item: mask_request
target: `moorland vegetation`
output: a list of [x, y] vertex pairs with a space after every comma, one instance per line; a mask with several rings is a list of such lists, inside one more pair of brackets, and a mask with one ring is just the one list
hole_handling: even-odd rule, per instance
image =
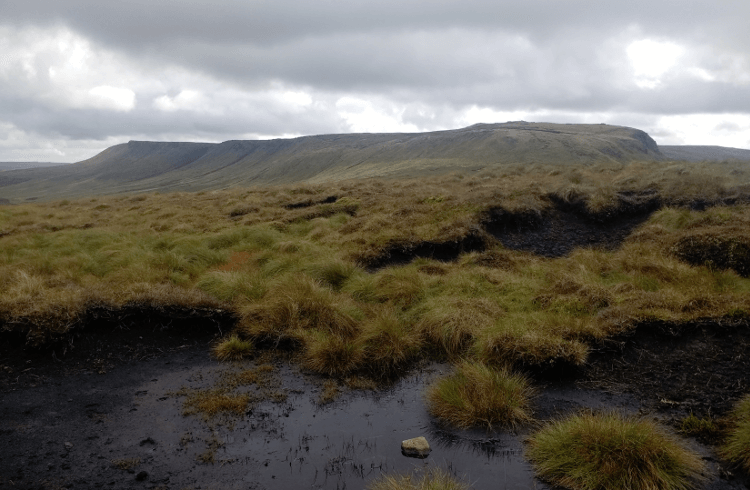
[[[439, 359], [455, 364], [457, 373], [437, 384], [428, 399], [434, 414], [460, 426], [511, 426], [531, 420], [528, 397], [534, 390], [513, 370], [585, 365], [595, 342], [628, 332], [645, 323], [679, 325], [706, 318], [748, 321], [750, 311], [750, 167], [741, 163], [636, 162], [581, 165], [510, 165], [490, 171], [391, 181], [376, 179], [186, 193], [121, 195], [0, 207], [0, 328], [6, 337], [23, 338], [27, 349], [50, 347], [87, 328], [92, 311], [115, 316], [125, 309], [187, 310], [201, 314], [229, 310], [237, 320], [232, 333], [211, 348], [219, 359], [239, 359], [261, 349], [286, 349], [306, 369], [337, 380], [391, 381], [418, 360]], [[557, 258], [505, 247], [494, 232], [509, 219], [517, 229], [519, 220], [543, 216], [562, 206], [572, 209], [589, 221], [605, 222], [642, 213], [644, 221], [615, 248], [582, 247]], [[484, 383], [502, 387], [517, 396], [511, 406], [499, 406], [492, 399], [485, 408], [467, 402], [472, 386]], [[224, 386], [218, 405], [203, 406], [218, 399], [195, 394], [189, 399], [195, 411], [234, 410], [244, 402]], [[692, 479], [697, 464], [689, 456], [677, 455], [684, 465], [678, 474]], [[571, 483], [551, 470], [550, 479], [577, 488], [597, 488], [598, 483]], [[747, 464], [747, 441], [739, 453], [727, 445], [727, 457]], [[584, 419], [553, 427], [560, 433], [595, 421]], [[542, 442], [536, 442], [533, 458], [542, 462]], [[660, 434], [659, 429], [637, 427], [633, 430]], [[610, 428], [623, 421], [614, 418], [604, 420]]]

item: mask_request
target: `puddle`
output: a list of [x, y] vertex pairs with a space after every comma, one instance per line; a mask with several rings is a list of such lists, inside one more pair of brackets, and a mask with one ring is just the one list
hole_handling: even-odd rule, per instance
[[[449, 368], [439, 365], [409, 375], [387, 390], [375, 392], [344, 391], [335, 402], [320, 407], [317, 402], [323, 388], [320, 379], [305, 376], [285, 363], [275, 373], [288, 397], [282, 402], [262, 402], [242, 417], [216, 417], [206, 422], [201, 416], [182, 416], [183, 398], [171, 394], [182, 387], [199, 389], [213, 386], [222, 371], [249, 368], [251, 363], [235, 366], [219, 364], [209, 358], [205, 346], [168, 354], [159, 359], [120, 366], [103, 375], [82, 374], [52, 378], [42, 385], [4, 393], [0, 401], [0, 487], [13, 481], [16, 488], [36, 488], [51, 484], [76, 488], [103, 487], [107, 488], [274, 489], [278, 488], [363, 489], [380, 474], [417, 472], [431, 468], [441, 468], [471, 484], [473, 489], [549, 489], [535, 477], [523, 454], [525, 433], [489, 432], [482, 430], [458, 430], [444, 427], [428, 415], [423, 397], [426, 385]], [[633, 396], [576, 388], [572, 382], [541, 387], [535, 406], [537, 420], [547, 420], [582, 409], [615, 409], [634, 414], [643, 407]], [[433, 450], [425, 460], [401, 455], [401, 440], [425, 435]], [[115, 462], [138, 461], [130, 470], [115, 468]], [[735, 488], [715, 478], [709, 488]]]
[[[444, 430], [427, 414], [423, 398], [425, 382], [437, 373], [408, 377], [386, 392], [349, 392], [330, 405], [320, 407], [315, 404], [316, 393], [308, 391], [301, 383], [283, 404], [263, 404], [243, 423], [237, 426], [231, 441], [223, 448], [221, 458], [237, 460], [264, 454], [257, 479], [267, 487], [353, 489], [365, 488], [367, 482], [383, 473], [408, 473], [416, 470], [435, 467], [447, 470], [459, 478], [463, 477], [477, 488], [547, 488], [534, 480], [531, 468], [523, 458], [523, 446], [519, 436], [508, 434], [489, 434], [482, 432]], [[426, 459], [418, 459], [402, 456], [400, 449], [401, 440], [425, 435], [433, 449]], [[293, 379], [286, 373], [285, 382]], [[242, 440], [238, 440], [237, 434], [242, 434]]]

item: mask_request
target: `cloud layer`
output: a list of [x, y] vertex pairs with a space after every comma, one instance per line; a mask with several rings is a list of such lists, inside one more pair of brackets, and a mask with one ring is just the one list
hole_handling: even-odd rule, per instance
[[89, 157], [106, 146], [131, 139], [223, 141], [228, 139], [281, 137], [337, 132], [423, 131], [510, 120], [609, 123], [640, 127], [662, 144], [714, 144], [750, 148], [750, 34], [745, 25], [750, 12], [747, 2], [670, 1], [593, 2], [586, 0], [532, 0], [521, 2], [474, 0], [452, 1], [256, 0], [230, 1], [178, 0], [114, 2], [107, 0], [29, 1], [5, 0], [0, 25], [0, 160], [74, 161]]

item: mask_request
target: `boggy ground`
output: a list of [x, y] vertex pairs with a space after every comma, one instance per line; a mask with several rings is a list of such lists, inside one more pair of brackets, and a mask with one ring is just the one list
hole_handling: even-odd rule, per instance
[[[46, 355], [12, 361], [15, 376], [5, 373], [0, 401], [0, 487], [30, 489], [89, 488], [256, 488], [362, 488], [382, 473], [421, 471], [437, 466], [473, 484], [473, 489], [545, 489], [523, 456], [526, 427], [517, 432], [452, 429], [431, 418], [424, 407], [424, 389], [430, 381], [450, 370], [447, 364], [425, 363], [412, 369], [396, 383], [374, 391], [350, 390], [341, 385], [342, 392], [332, 403], [320, 405], [324, 379], [295, 369], [285, 355], [237, 363], [218, 363], [208, 356], [208, 347], [219, 329], [204, 324], [202, 329], [131, 327], [127, 332], [139, 339], [127, 354], [101, 364], [98, 349], [112, 349], [114, 339], [106, 329], [85, 336], [90, 340], [59, 360]], [[670, 381], [658, 382], [658, 371], [678, 358], [684, 363], [716, 363], [724, 375], [732, 374], [731, 361], [743, 348], [720, 352], [729, 343], [705, 332], [712, 326], [705, 324], [675, 336], [637, 331], [622, 348], [593, 356], [583, 373], [537, 373], [538, 394], [533, 403], [535, 419], [547, 420], [580, 410], [616, 410], [653, 417], [667, 424], [679, 419], [687, 409], [700, 409], [702, 405], [689, 402], [705, 379], [699, 370], [694, 384], [680, 387], [688, 394], [681, 401], [662, 398], [670, 392]], [[254, 402], [242, 415], [218, 415], [211, 418], [184, 414], [184, 389], [211, 389], [226, 372], [239, 372], [270, 361], [279, 396]], [[718, 458], [711, 447], [689, 438], [688, 443], [709, 465], [705, 489], [743, 489], [750, 481]], [[433, 446], [432, 454], [424, 460], [408, 458], [400, 454], [400, 440], [424, 434]], [[722, 398], [732, 398], [737, 388], [725, 383], [709, 384], [711, 391], [700, 398], [723, 412]], [[747, 328], [730, 325], [736, 345], [747, 339]], [[667, 343], [675, 352], [666, 360], [657, 355]]]
[[610, 390], [632, 393], [645, 405], [673, 416], [676, 422], [693, 412], [698, 417], [726, 415], [736, 401], [746, 393], [750, 384], [750, 326], [747, 320], [734, 321], [727, 319], [720, 321], [706, 319], [682, 325], [672, 325], [660, 323], [640, 325], [626, 336], [606, 340], [592, 356], [584, 369], [579, 382], [582, 386], [600, 386]]
[[[749, 247], [748, 171], [743, 168], [690, 166], [671, 164], [652, 167], [541, 169], [511, 169], [505, 174], [399, 182], [354, 182], [330, 188], [301, 187], [227, 191], [205, 194], [124, 196], [3, 208], [0, 212], [0, 316], [2, 389], [13, 390], [3, 401], [11, 426], [3, 429], [11, 451], [3, 459], [13, 474], [20, 465], [36, 478], [43, 457], [24, 464], [48, 441], [41, 434], [71, 435], [73, 447], [98, 447], [75, 460], [93, 482], [109, 478], [111, 465], [125, 468], [115, 483], [127, 487], [137, 453], [99, 457], [106, 448], [81, 439], [85, 421], [55, 425], [42, 409], [50, 399], [74, 404], [66, 414], [93, 412], [65, 393], [102, 396], [96, 383], [120, 396], [108, 410], [121, 410], [109, 437], [148, 425], [139, 412], [159, 413], [172, 400], [166, 427], [177, 427], [182, 401], [173, 394], [184, 384], [210, 382], [215, 375], [205, 372], [203, 382], [184, 353], [193, 352], [208, 367], [208, 337], [232, 332], [262, 349], [286, 348], [293, 365], [341, 384], [354, 377], [384, 384], [404, 383], [414, 368], [436, 361], [452, 364], [463, 359], [495, 366], [511, 365], [531, 374], [542, 393], [535, 415], [538, 421], [584, 406], [602, 407], [601, 392], [631, 392], [624, 409], [652, 414], [675, 426], [689, 412], [721, 418], [746, 388], [745, 335], [750, 310]], [[200, 448], [152, 482], [153, 468], [140, 476], [152, 486], [195, 485], [176, 476], [192, 468], [209, 482], [222, 440], [203, 434]], [[164, 370], [166, 382], [142, 408], [131, 405], [135, 392], [150, 397], [147, 362]], [[288, 380], [287, 399], [311, 407], [316, 378], [302, 387]], [[714, 477], [735, 472], [708, 452]], [[122, 444], [147, 448], [157, 437], [139, 435]], [[328, 459], [310, 463], [310, 472], [342, 459], [321, 449]], [[714, 485], [740, 485], [743, 475], [731, 480], [712, 479]], [[69, 469], [55, 463], [50, 475], [65, 478]], [[280, 407], [270, 419], [284, 422], [291, 413]], [[425, 415], [414, 426], [424, 430], [433, 424]], [[490, 440], [495, 437], [459, 435], [459, 440]], [[564, 393], [555, 402], [545, 402], [557, 389]], [[255, 408], [259, 394], [243, 393]], [[365, 462], [359, 462], [359, 480], [362, 486]], [[341, 399], [367, 400], [356, 392]], [[37, 407], [24, 414], [25, 399]], [[269, 397], [282, 405], [284, 392]], [[116, 379], [132, 379], [119, 389]], [[338, 411], [338, 421], [352, 412]], [[277, 434], [290, 427], [275, 425]], [[462, 460], [453, 453], [445, 461]]]

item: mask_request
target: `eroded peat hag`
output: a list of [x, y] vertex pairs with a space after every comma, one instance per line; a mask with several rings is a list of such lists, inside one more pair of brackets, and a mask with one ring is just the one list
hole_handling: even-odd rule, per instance
[[546, 257], [559, 257], [567, 255], [576, 248], [591, 247], [612, 250], [620, 246], [632, 231], [647, 220], [662, 204], [661, 199], [652, 192], [640, 195], [621, 194], [617, 198], [617, 204], [609, 208], [598, 211], [592, 211], [587, 208], [587, 202], [579, 199], [566, 201], [555, 195], [548, 196], [553, 205], [540, 211], [509, 212], [501, 208], [494, 208], [489, 210], [485, 223], [485, 229], [508, 249], [526, 251]]
[[646, 405], [669, 415], [675, 424], [691, 414], [700, 417], [726, 415], [736, 401], [750, 390], [750, 321], [745, 318], [703, 319], [682, 324], [672, 324], [664, 322], [644, 322], [627, 334], [602, 341], [592, 354], [582, 373], [579, 384], [632, 393]]
[[387, 266], [403, 265], [417, 258], [425, 258], [445, 262], [457, 260], [463, 254], [488, 250], [500, 244], [507, 249], [531, 252], [542, 257], [563, 257], [577, 248], [589, 247], [613, 250], [620, 246], [632, 231], [648, 220], [652, 213], [662, 207], [662, 200], [655, 192], [640, 193], [623, 193], [617, 196], [614, 203], [604, 209], [593, 211], [588, 207], [589, 202], [580, 198], [566, 200], [555, 194], [543, 196], [540, 208], [511, 211], [498, 207], [491, 207], [481, 215], [464, 236], [442, 241], [413, 241], [405, 240], [389, 242], [379, 254], [363, 262], [369, 269], [374, 270]]
[[338, 196], [329, 196], [325, 198], [318, 200], [314, 200], [310, 199], [287, 204], [283, 206], [289, 210], [293, 209], [304, 208], [314, 206], [320, 204], [330, 204], [334, 203], [338, 200]]
[[407, 241], [393, 242], [386, 245], [380, 254], [366, 261], [365, 264], [371, 272], [387, 266], [395, 266], [407, 264], [417, 258], [424, 258], [444, 262], [454, 261], [464, 254], [477, 251], [483, 251], [492, 246], [492, 237], [477, 228], [467, 235], [458, 239], [443, 241], [427, 241], [411, 242]]
[[13, 390], [42, 384], [58, 374], [93, 373], [103, 374], [118, 366], [138, 361], [158, 359], [166, 354], [197, 346], [204, 348], [223, 333], [232, 330], [237, 318], [230, 312], [214, 309], [196, 309], [192, 308], [131, 306], [120, 308], [91, 308], [64, 332], [47, 338], [46, 342], [29, 344], [28, 330], [21, 325], [16, 330], [3, 332], [0, 336], [0, 357], [3, 368], [0, 372], [0, 391]]

